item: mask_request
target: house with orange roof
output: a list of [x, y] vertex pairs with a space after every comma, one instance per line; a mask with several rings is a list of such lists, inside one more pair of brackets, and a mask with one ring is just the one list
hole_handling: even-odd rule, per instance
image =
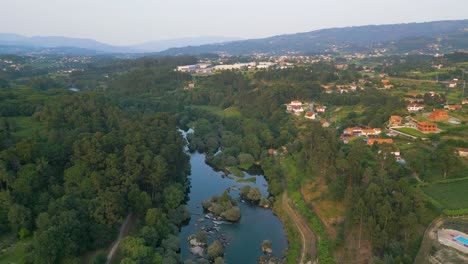
[[304, 111], [302, 107], [302, 102], [298, 100], [294, 100], [287, 104], [286, 103], [287, 111], [294, 112], [295, 114], [302, 113]]
[[380, 134], [381, 133], [381, 129], [379, 128], [376, 128], [372, 129], [363, 129], [362, 131], [362, 135], [365, 136], [376, 136]]
[[300, 106], [294, 105], [293, 107], [292, 105], [292, 110], [295, 115], [299, 115], [304, 112], [304, 108], [303, 110], [302, 106]]
[[316, 109], [316, 111], [320, 113], [324, 113], [326, 110], [326, 106], [317, 106]]
[[417, 129], [422, 132], [426, 133], [431, 132], [437, 132], [438, 128], [437, 129], [437, 124], [436, 124], [429, 122], [424, 121], [422, 122], [418, 122], [417, 125]]
[[309, 111], [305, 114], [305, 118], [313, 120], [317, 119], [316, 118], [316, 114], [310, 111]]
[[321, 119], [320, 121], [322, 125], [322, 127], [327, 128], [330, 126], [329, 121], [328, 123], [325, 119]]
[[458, 110], [462, 108], [462, 105], [445, 105], [444, 108], [445, 109], [452, 111], [454, 111]]
[[402, 124], [403, 118], [401, 116], [393, 115], [392, 115], [389, 120], [389, 126], [401, 126]]
[[447, 112], [443, 110], [437, 109], [435, 109], [429, 116], [428, 118], [435, 121], [443, 120], [447, 120], [449, 117]]

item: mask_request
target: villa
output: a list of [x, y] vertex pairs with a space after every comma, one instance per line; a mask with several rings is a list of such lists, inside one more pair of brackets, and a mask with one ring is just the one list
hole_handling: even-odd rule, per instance
[[450, 119], [449, 118], [448, 113], [446, 111], [438, 109], [435, 109], [429, 116], [428, 118], [435, 121], [444, 120]]
[[429, 122], [418, 122], [417, 125], [417, 129], [422, 132], [437, 132], [438, 128], [437, 129], [437, 124], [436, 124]]
[[317, 106], [316, 109], [316, 111], [320, 113], [324, 113], [326, 110], [326, 106]]
[[455, 111], [462, 108], [462, 105], [446, 105], [445, 104], [444, 109], [446, 109], [450, 111]]
[[389, 126], [393, 127], [394, 126], [401, 126], [402, 124], [403, 118], [401, 116], [393, 115], [392, 117], [391, 115], [389, 122]]
[[305, 118], [313, 120], [317, 119], [316, 118], [316, 114], [310, 111], [305, 114]]
[[424, 105], [416, 104], [410, 104], [407, 106], [407, 110], [410, 112], [416, 112], [421, 110], [424, 109]]

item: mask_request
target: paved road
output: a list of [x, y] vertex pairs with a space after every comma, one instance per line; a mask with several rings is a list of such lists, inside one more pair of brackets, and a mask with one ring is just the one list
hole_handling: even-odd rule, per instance
[[286, 189], [282, 195], [282, 205], [283, 209], [295, 224], [299, 233], [300, 233], [302, 242], [301, 258], [299, 263], [301, 264], [305, 263], [307, 255], [314, 257], [316, 256], [316, 239], [315, 235], [309, 227], [306, 220], [294, 209], [290, 206], [289, 199]]

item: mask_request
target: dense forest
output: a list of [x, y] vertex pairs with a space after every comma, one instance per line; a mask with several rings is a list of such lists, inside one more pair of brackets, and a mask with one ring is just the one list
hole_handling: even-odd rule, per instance
[[[155, 58], [147, 57], [134, 60], [105, 60], [89, 65], [83, 70], [64, 77], [51, 76], [31, 71], [28, 77], [9, 75], [0, 76], [0, 231], [3, 235], [13, 233], [21, 239], [32, 239], [26, 263], [78, 263], [84, 255], [107, 247], [115, 238], [120, 225], [129, 214], [137, 223], [137, 230], [123, 240], [120, 250], [121, 263], [181, 263], [177, 233], [189, 215], [183, 205], [187, 190], [188, 156], [183, 151], [184, 141], [176, 128], [193, 128], [195, 132], [188, 137], [190, 150], [207, 153], [207, 163], [219, 169], [234, 166], [247, 169], [254, 164], [261, 166], [269, 183], [270, 196], [277, 197], [286, 189], [298, 191], [303, 184], [318, 179], [325, 180], [331, 200], [346, 204], [346, 209], [337, 240], [332, 241], [325, 233], [321, 236], [319, 260], [323, 263], [334, 263], [332, 252], [343, 246], [345, 237], [358, 231], [359, 239], [371, 241], [373, 258], [378, 263], [411, 263], [419, 247], [422, 231], [434, 215], [434, 209], [417, 195], [411, 185], [410, 175], [415, 171], [424, 179], [427, 171], [441, 171], [448, 178], [461, 177], [466, 170], [454, 156], [453, 147], [463, 144], [455, 140], [446, 141], [433, 136], [434, 147], [421, 153], [409, 152], [407, 165], [401, 166], [388, 157], [393, 150], [388, 144], [368, 146], [360, 139], [347, 146], [338, 141], [339, 134], [347, 126], [383, 127], [391, 115], [406, 113], [405, 101], [387, 91], [371, 88], [343, 94], [327, 94], [320, 85], [324, 83], [348, 83], [363, 77], [356, 65], [339, 70], [333, 62], [322, 62], [309, 66], [251, 72], [227, 71], [208, 76], [193, 76], [173, 70], [175, 66], [196, 62], [194, 57]], [[360, 111], [352, 111], [334, 127], [324, 128], [317, 120], [305, 123], [291, 117], [285, 110], [284, 104], [297, 99], [341, 107], [365, 108]], [[386, 70], [397, 74], [408, 67], [426, 67], [426, 58], [408, 57], [405, 61], [395, 60]], [[295, 176], [284, 171], [288, 165], [297, 169]], [[282, 150], [281, 156], [272, 156], [268, 149]], [[77, 86], [82, 92], [71, 92], [62, 88]], [[94, 258], [95, 263], [105, 262], [105, 256], [99, 255]], [[197, 87], [189, 90], [182, 89], [191, 81]]]
[[[30, 255], [27, 262], [42, 263], [73, 263], [85, 253], [106, 247], [115, 237], [117, 229], [128, 213], [148, 219], [145, 223], [146, 231], [152, 232], [151, 248], [158, 248], [177, 231], [176, 227], [188, 216], [181, 205], [185, 196], [186, 176], [188, 156], [181, 150], [184, 143], [176, 128], [176, 121], [173, 116], [162, 113], [151, 115], [130, 115], [98, 94], [75, 94], [60, 92], [54, 96], [33, 90], [18, 91], [4, 91], [2, 104], [1, 173], [1, 230], [3, 234], [13, 232], [21, 238], [33, 237]], [[34, 124], [35, 130], [26, 131], [28, 136], [22, 136], [24, 131], [16, 125], [17, 120], [28, 118], [28, 126]], [[29, 107], [16, 107], [16, 112], [8, 108], [8, 101], [20, 101]], [[143, 257], [151, 259], [162, 257], [152, 249]], [[126, 258], [144, 258], [132, 251]], [[168, 248], [163, 254], [172, 254]], [[32, 102], [31, 97], [41, 98]]]

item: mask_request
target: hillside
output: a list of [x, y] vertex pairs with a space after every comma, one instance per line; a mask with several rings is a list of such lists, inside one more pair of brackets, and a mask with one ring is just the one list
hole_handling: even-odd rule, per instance
[[302, 33], [282, 35], [259, 39], [254, 39], [218, 44], [203, 45], [194, 47], [174, 48], [161, 52], [165, 55], [187, 54], [194, 55], [204, 53], [228, 53], [234, 55], [242, 55], [258, 53], [279, 54], [336, 51], [368, 51], [375, 48], [386, 48], [399, 52], [407, 52], [413, 50], [426, 49], [429, 44], [438, 43], [444, 49], [462, 49], [468, 47], [468, 20], [455, 20], [453, 21], [443, 21], [420, 23], [381, 25], [374, 25], [353, 27], [325, 29]]

